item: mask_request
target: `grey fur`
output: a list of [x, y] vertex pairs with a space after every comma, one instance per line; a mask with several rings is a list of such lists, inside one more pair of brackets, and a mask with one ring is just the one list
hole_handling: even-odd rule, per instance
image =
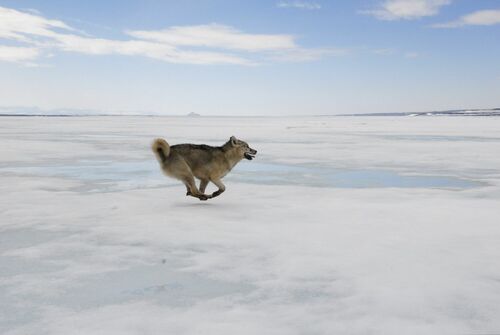
[[[255, 157], [257, 151], [249, 147], [246, 142], [239, 140], [233, 136], [224, 145], [217, 147], [201, 144], [179, 144], [171, 146], [163, 139], [157, 138], [152, 145], [152, 149], [156, 156], [162, 170], [166, 175], [182, 181], [186, 186], [187, 191], [186, 195], [195, 197], [201, 200], [205, 200], [213, 198], [219, 195], [225, 191], [225, 186], [221, 180], [236, 164], [244, 158], [251, 160]], [[204, 192], [209, 182], [214, 183], [219, 189], [208, 196]], [[200, 179], [200, 187], [196, 188], [195, 178]]]

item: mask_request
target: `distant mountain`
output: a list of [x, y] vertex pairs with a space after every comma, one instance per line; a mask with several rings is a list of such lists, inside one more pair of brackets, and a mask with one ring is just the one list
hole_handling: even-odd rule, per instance
[[100, 115], [105, 114], [98, 111], [92, 110], [68, 109], [59, 109], [43, 110], [37, 107], [0, 107], [0, 115], [8, 115], [31, 116], [64, 116], [87, 115]]
[[[60, 117], [83, 116], [160, 116], [166, 114], [138, 111], [119, 111], [109, 112], [96, 110], [82, 109], [73, 109], [67, 108], [43, 110], [37, 107], [0, 107], [0, 116], [44, 116], [51, 117], [55, 116]], [[189, 117], [201, 117], [201, 115], [197, 113], [192, 112], [184, 116]]]
[[69, 116], [118, 116], [122, 115], [125, 116], [141, 115], [139, 116], [150, 115], [158, 115], [160, 114], [129, 111], [122, 111], [108, 112], [96, 110], [80, 109], [73, 109], [67, 108], [55, 109], [43, 110], [37, 107], [0, 107], [0, 116]]

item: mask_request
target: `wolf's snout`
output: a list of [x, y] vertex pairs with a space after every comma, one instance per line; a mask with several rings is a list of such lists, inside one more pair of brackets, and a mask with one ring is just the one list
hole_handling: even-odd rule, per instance
[[244, 155], [244, 157], [248, 160], [252, 160], [255, 156], [257, 153], [258, 152], [254, 149], [250, 148], [247, 149], [249, 149]]

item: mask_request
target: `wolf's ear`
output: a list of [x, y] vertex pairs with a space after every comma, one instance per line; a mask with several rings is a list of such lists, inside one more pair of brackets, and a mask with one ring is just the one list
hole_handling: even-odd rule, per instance
[[235, 136], [231, 136], [230, 139], [230, 141], [233, 146], [237, 144], [237, 140]]

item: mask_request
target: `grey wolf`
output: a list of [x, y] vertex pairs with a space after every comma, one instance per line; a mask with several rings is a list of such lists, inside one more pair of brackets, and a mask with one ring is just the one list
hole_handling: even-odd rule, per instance
[[[250, 147], [246, 142], [231, 136], [229, 140], [223, 146], [211, 146], [203, 144], [179, 144], [170, 146], [164, 139], [159, 138], [154, 140], [152, 144], [152, 149], [159, 163], [162, 170], [166, 175], [182, 181], [186, 187], [187, 191], [186, 196], [192, 196], [202, 200], [210, 199], [218, 196], [225, 191], [225, 186], [221, 180], [225, 175], [231, 171], [234, 166], [244, 158], [248, 160], [252, 160], [258, 152]], [[205, 189], [210, 181], [217, 186], [218, 190], [209, 195], [205, 194]], [[199, 189], [195, 183], [195, 178], [200, 179], [200, 184]]]

